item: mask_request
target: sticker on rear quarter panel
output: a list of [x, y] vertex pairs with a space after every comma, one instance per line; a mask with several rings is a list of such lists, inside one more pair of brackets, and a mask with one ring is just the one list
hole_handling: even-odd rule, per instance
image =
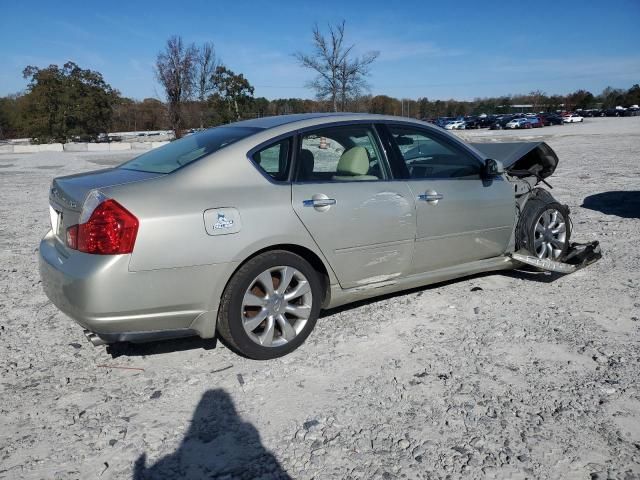
[[206, 233], [210, 235], [222, 235], [238, 233], [241, 228], [241, 222], [239, 212], [234, 208], [217, 208], [206, 210], [203, 215]]

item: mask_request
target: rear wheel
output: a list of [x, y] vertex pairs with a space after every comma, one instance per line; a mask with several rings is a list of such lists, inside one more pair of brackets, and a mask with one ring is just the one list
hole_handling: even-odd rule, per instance
[[536, 196], [526, 203], [520, 218], [518, 226], [518, 243], [520, 248], [524, 248], [533, 255], [541, 259], [547, 259], [562, 261], [568, 252], [571, 229], [568, 208], [555, 201], [550, 194]]
[[288, 354], [302, 344], [312, 331], [317, 320], [322, 300], [322, 282], [319, 275], [309, 263], [299, 256], [290, 252], [279, 250], [260, 254], [246, 262], [234, 275], [227, 286], [221, 300], [217, 329], [222, 339], [230, 348], [244, 356], [258, 360], [275, 358]]

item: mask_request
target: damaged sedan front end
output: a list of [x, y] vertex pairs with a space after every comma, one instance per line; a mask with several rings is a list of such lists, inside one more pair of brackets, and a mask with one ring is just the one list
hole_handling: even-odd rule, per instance
[[541, 269], [561, 273], [571, 273], [592, 263], [601, 258], [601, 251], [598, 240], [585, 244], [570, 242], [572, 226], [569, 207], [556, 201], [550, 193], [538, 186], [541, 182], [548, 187], [553, 188], [545, 179], [555, 172], [559, 159], [551, 147], [546, 142], [518, 142], [516, 143], [476, 143], [470, 145], [489, 158], [499, 160], [503, 165], [509, 181], [513, 183], [517, 208], [517, 220], [514, 235], [515, 242], [514, 251], [509, 255], [516, 261]]

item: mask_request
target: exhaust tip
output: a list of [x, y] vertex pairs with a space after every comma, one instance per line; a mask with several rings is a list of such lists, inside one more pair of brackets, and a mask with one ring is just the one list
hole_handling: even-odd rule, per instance
[[85, 336], [90, 343], [94, 346], [100, 346], [105, 345], [108, 343], [96, 334], [90, 331], [86, 330], [84, 332]]

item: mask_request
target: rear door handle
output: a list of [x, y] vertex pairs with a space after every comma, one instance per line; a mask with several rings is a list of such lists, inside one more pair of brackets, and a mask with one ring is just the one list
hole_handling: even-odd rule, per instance
[[320, 199], [312, 199], [304, 200], [303, 202], [303, 206], [308, 207], [327, 207], [333, 205], [337, 203], [335, 199], [327, 198], [322, 198]]
[[419, 196], [420, 200], [429, 201], [435, 201], [443, 199], [443, 195], [441, 194], [423, 194]]

